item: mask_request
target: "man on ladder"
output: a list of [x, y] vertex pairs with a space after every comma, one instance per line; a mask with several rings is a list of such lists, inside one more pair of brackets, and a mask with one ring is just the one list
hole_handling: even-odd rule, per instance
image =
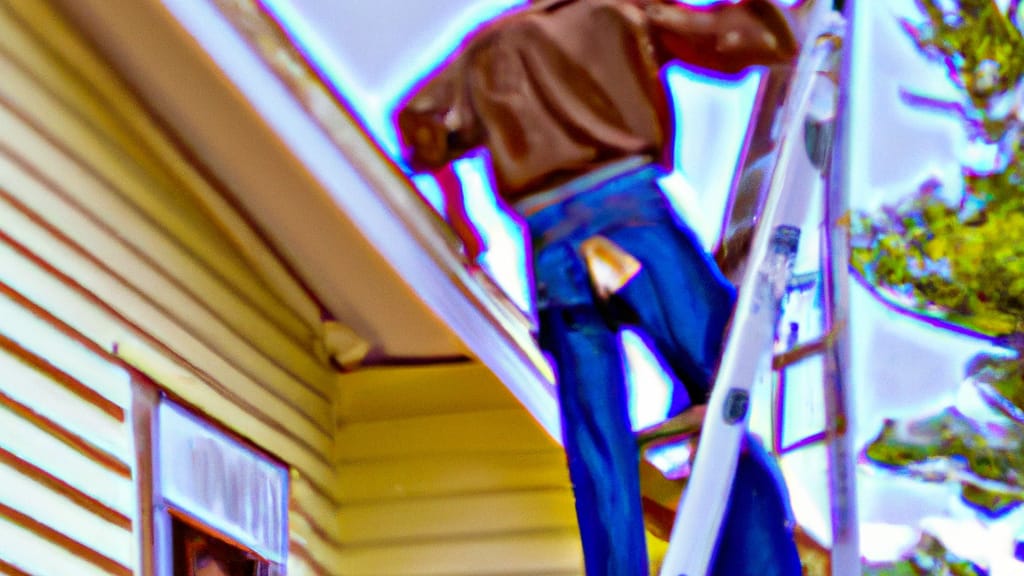
[[[499, 195], [523, 218], [530, 232], [541, 346], [555, 358], [565, 443], [588, 576], [644, 576], [648, 569], [638, 475], [639, 457], [628, 414], [626, 389], [616, 337], [620, 325], [637, 325], [649, 335], [684, 387], [674, 391], [672, 414], [706, 401], [736, 294], [688, 228], [680, 224], [656, 183], [670, 165], [673, 127], [668, 94], [660, 69], [674, 59], [722, 74], [736, 74], [750, 66], [790, 62], [799, 50], [785, 13], [768, 0], [743, 0], [697, 8], [666, 0], [543, 0], [506, 14], [473, 33], [454, 56], [413, 92], [396, 117], [413, 169], [435, 172], [445, 193], [447, 218], [474, 263], [482, 247], [448, 163], [479, 147], [488, 150]], [[725, 559], [712, 571], [717, 574], [800, 574], [783, 489], [768, 480], [773, 473], [769, 459], [743, 455], [727, 524], [725, 546], [754, 562], [739, 563]]]

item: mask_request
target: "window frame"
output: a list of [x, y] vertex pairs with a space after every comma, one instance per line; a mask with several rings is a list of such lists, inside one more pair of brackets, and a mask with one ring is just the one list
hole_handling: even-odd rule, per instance
[[[286, 572], [289, 536], [287, 515], [290, 492], [290, 469], [285, 463], [214, 421], [206, 414], [164, 390], [145, 375], [132, 370], [132, 419], [135, 449], [135, 483], [137, 498], [136, 540], [138, 544], [138, 560], [141, 573], [156, 576], [175, 576], [173, 523], [174, 519], [211, 538], [216, 539], [253, 557], [265, 568], [258, 571], [261, 576], [284, 576]], [[161, 484], [161, 468], [159, 442], [160, 428], [159, 410], [163, 403], [169, 403], [193, 419], [206, 432], [230, 444], [237, 445], [256, 459], [270, 464], [282, 472], [282, 498], [279, 541], [284, 543], [281, 562], [277, 562], [214, 526], [213, 518], [205, 517], [203, 511], [176, 504], [166, 498], [164, 488]]]

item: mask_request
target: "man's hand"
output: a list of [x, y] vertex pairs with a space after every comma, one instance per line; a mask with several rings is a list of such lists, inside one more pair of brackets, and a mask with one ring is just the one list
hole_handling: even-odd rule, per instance
[[734, 58], [738, 60], [749, 60], [762, 65], [778, 64], [791, 61], [799, 54], [799, 46], [793, 34], [789, 20], [781, 7], [771, 0], [746, 0], [737, 4], [735, 9], [723, 11], [723, 17], [716, 47], [717, 52], [726, 58]]
[[720, 2], [702, 7], [689, 6], [672, 0], [657, 0], [647, 5], [645, 10], [659, 44], [667, 56], [708, 69], [729, 74], [737, 73], [752, 65], [771, 65], [793, 61], [799, 51], [799, 45], [786, 12], [772, 0], [742, 0], [737, 3]]
[[439, 169], [480, 144], [483, 134], [470, 101], [469, 90], [462, 66], [450, 65], [442, 69], [419, 85], [410, 98], [399, 106], [396, 116], [397, 126], [409, 165], [419, 173]]

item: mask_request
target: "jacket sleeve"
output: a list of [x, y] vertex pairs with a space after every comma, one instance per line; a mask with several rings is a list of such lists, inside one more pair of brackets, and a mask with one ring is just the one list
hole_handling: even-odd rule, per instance
[[397, 113], [397, 121], [406, 159], [412, 169], [418, 171], [430, 171], [441, 167], [464, 154], [482, 143], [482, 130], [471, 101], [464, 58], [456, 58], [448, 63], [422, 84], [402, 106]]
[[735, 3], [722, 1], [699, 7], [681, 4], [675, 0], [652, 0], [644, 4], [645, 14], [658, 52], [664, 64], [671, 60], [677, 60], [716, 72], [733, 74], [755, 65], [769, 65], [792, 61], [800, 50], [785, 12], [770, 0], [741, 0]]

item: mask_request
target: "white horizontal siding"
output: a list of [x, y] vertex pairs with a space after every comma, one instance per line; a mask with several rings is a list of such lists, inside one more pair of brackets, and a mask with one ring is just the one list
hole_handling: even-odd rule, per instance
[[[59, 30], [64, 23], [43, 4], [14, 4], [6, 23], [15, 29], [0, 41], [18, 59], [4, 64], [5, 83], [0, 88], [7, 106], [59, 150], [58, 165], [44, 164], [46, 175], [71, 174], [71, 180], [54, 179], [71, 191], [76, 205], [97, 221], [112, 226], [120, 240], [144, 254], [155, 256], [155, 265], [163, 271], [189, 275], [188, 286], [205, 299], [215, 297], [206, 290], [227, 291], [234, 295], [233, 309], [227, 320], [246, 330], [258, 323], [272, 323], [272, 329], [265, 329], [268, 346], [282, 350], [277, 354], [288, 362], [288, 368], [313, 384], [323, 384], [324, 366], [310, 354], [319, 318], [315, 303], [305, 302], [300, 312], [292, 313], [248, 264], [257, 261], [263, 269], [274, 268], [272, 254], [258, 242], [258, 236], [238, 226], [245, 220], [227, 210], [226, 203], [189, 165], [131, 99], [131, 94], [104, 68], [99, 67], [91, 50], [73, 33], [58, 38], [49, 33], [44, 42], [33, 36], [41, 22], [45, 32]], [[289, 299], [302, 289], [293, 284]], [[19, 139], [18, 151], [26, 144]]]
[[124, 370], [113, 368], [108, 360], [102, 358], [69, 336], [56, 329], [53, 325], [41, 319], [3, 294], [0, 295], [0, 334], [4, 335], [71, 376], [84, 383], [101, 396], [119, 406], [124, 407], [130, 405], [130, 388], [128, 375]]
[[[0, 241], [0, 282], [12, 288], [69, 325], [99, 346], [108, 349], [139, 341], [142, 336], [136, 330], [139, 323], [150, 328], [143, 332], [152, 339], [142, 347], [151, 350], [149, 356], [163, 364], [160, 374], [167, 377], [159, 381], [190, 402], [217, 416], [277, 453], [293, 454], [293, 462], [316, 477], [322, 486], [330, 487], [334, 474], [325, 456], [330, 453], [331, 438], [323, 433], [304, 435], [294, 432], [311, 429], [302, 427], [294, 410], [271, 397], [261, 385], [234, 369], [221, 355], [198, 342], [190, 332], [168, 319], [100, 270], [92, 269], [69, 253], [61, 253], [61, 246], [41, 233], [33, 237], [26, 235], [41, 250], [52, 249], [51, 259], [81, 273], [81, 281], [91, 283], [93, 290], [84, 293], [6, 244]], [[202, 374], [219, 375], [215, 379], [232, 398], [227, 398], [213, 391], [196, 375], [177, 363], [186, 360]], [[136, 315], [132, 327], [103, 308], [116, 303], [123, 309]], [[281, 423], [275, 433], [264, 437], [268, 421]], [[172, 360], [164, 356], [171, 352], [178, 357]], [[31, 234], [31, 222], [22, 221]]]
[[[256, 238], [251, 233], [237, 232], [237, 237], [225, 239], [209, 216], [213, 212], [225, 217], [218, 225], [241, 221], [237, 215], [224, 214], [223, 203], [215, 200], [216, 193], [160, 129], [132, 99], [131, 94], [73, 29], [45, 2], [27, 3], [5, 2], [6, 17], [0, 21], [0, 45], [24, 72], [10, 79], [15, 83], [25, 74], [32, 74], [26, 89], [42, 99], [24, 112], [30, 113], [44, 109], [76, 123], [70, 127], [85, 130], [91, 145], [74, 151], [87, 155], [100, 155], [116, 164], [131, 172], [128, 182], [144, 181], [145, 187], [127, 186], [124, 181], [110, 180], [120, 194], [129, 189], [138, 193], [125, 197], [147, 218], [210, 266], [211, 270], [222, 271], [221, 278], [229, 282], [290, 334], [302, 339], [311, 335], [310, 327], [317, 321], [316, 305], [307, 299], [295, 305], [295, 313], [284, 306], [239, 256], [236, 244], [229, 241]], [[245, 254], [265, 259], [268, 251], [250, 245]], [[289, 303], [302, 299], [290, 293]], [[96, 165], [91, 168], [104, 175]]]
[[72, 574], [76, 576], [110, 576], [105, 571], [58, 546], [42, 539], [25, 529], [6, 520], [0, 515], [0, 556], [4, 561], [33, 576], [66, 576]]
[[[122, 565], [130, 567], [135, 564], [135, 540], [132, 531], [116, 526], [79, 506], [70, 500], [46, 488], [34, 480], [0, 464], [0, 486], [5, 487], [0, 492], [0, 504], [13, 508], [48, 526], [52, 527], [92, 550]], [[134, 495], [134, 488], [128, 483], [128, 491]]]
[[0, 446], [24, 460], [71, 485], [75, 488], [108, 506], [130, 517], [134, 516], [136, 504], [132, 479], [122, 477], [27, 421], [4, 407], [0, 405]]
[[[33, 574], [68, 574], [68, 567], [84, 563], [83, 574], [102, 570], [89, 557], [129, 568], [136, 565], [137, 551], [132, 522], [137, 510], [136, 489], [131, 475], [135, 454], [127, 410], [131, 391], [127, 371], [105, 360], [6, 297], [0, 295], [0, 335], [8, 341], [0, 350], [0, 447], [6, 454], [0, 463], [0, 506], [58, 533], [84, 547], [84, 554], [54, 543], [32, 526], [13, 527], [13, 519], [0, 511], [0, 516], [13, 540], [0, 540], [0, 559]], [[68, 442], [83, 441], [122, 466], [125, 472], [113, 470]], [[71, 556], [60, 571], [49, 564], [50, 559]], [[95, 503], [91, 510], [80, 504], [84, 498]]]
[[58, 423], [73, 434], [88, 439], [99, 448], [125, 462], [131, 462], [134, 457], [130, 431], [126, 430], [124, 424], [56, 383], [48, 376], [29, 366], [0, 349], [0, 392], [17, 402], [30, 407], [39, 414]]
[[[191, 340], [219, 348], [232, 362], [223, 361], [226, 380], [250, 379], [257, 375], [278, 395], [277, 402], [301, 412], [294, 420], [311, 420], [310, 426], [318, 425], [321, 436], [331, 423], [329, 402], [311, 393], [303, 384], [282, 371], [252, 344], [251, 335], [262, 334], [271, 341], [274, 333], [268, 325], [244, 332], [233, 331], [212, 314], [211, 309], [235, 310], [236, 300], [215, 300], [216, 292], [205, 292], [209, 302], [182, 290], [179, 283], [190, 283], [198, 268], [194, 263], [179, 262], [174, 275], [169, 277], [152, 267], [164, 252], [155, 252], [147, 262], [131, 251], [108, 230], [98, 229], [82, 216], [67, 209], [52, 209], [26, 214], [0, 195], [0, 209], [5, 232], [94, 294], [102, 296], [120, 312], [138, 321], [143, 328], [155, 334], [172, 324], [181, 331], [187, 331]], [[48, 177], [57, 178], [66, 168], [66, 188], [82, 195], [90, 194], [90, 176], [83, 172], [12, 114], [0, 107], [0, 127], [12, 138], [19, 139], [19, 154], [30, 155], [38, 170], [49, 170]], [[6, 158], [0, 149], [0, 187], [22, 201], [37, 203], [54, 193]], [[125, 222], [119, 229], [131, 233], [130, 212], [124, 214]], [[74, 237], [60, 238], [54, 234], [63, 229], [73, 231]], [[43, 219], [54, 228], [48, 231], [37, 219]], [[117, 209], [109, 205], [105, 210], [117, 216]], [[96, 260], [90, 261], [83, 256], [84, 250]], [[282, 348], [280, 356], [284, 357], [288, 350]]]

